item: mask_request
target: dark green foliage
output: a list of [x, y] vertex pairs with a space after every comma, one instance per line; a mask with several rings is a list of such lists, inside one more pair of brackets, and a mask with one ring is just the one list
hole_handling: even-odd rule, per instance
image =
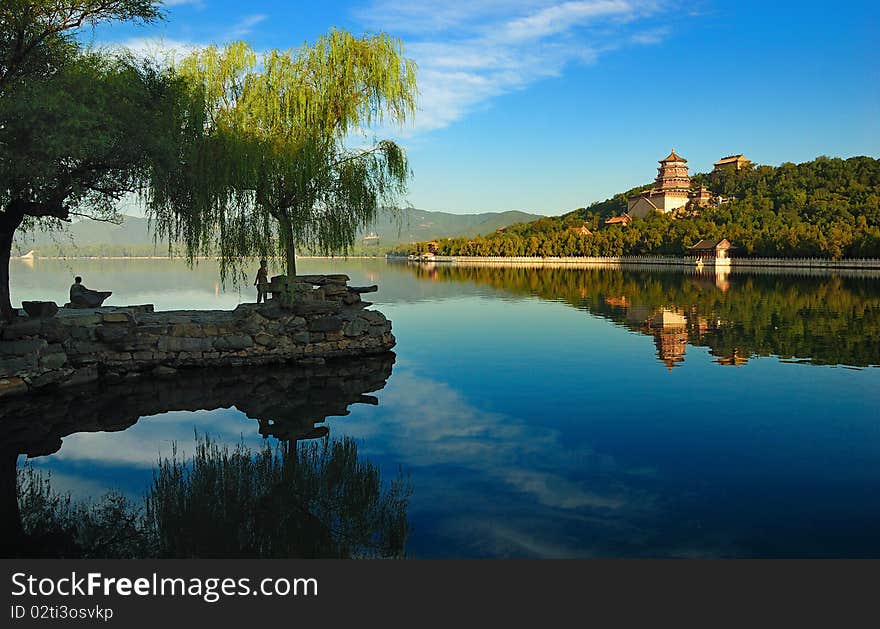
[[18, 470], [18, 497], [22, 528], [27, 536], [31, 555], [51, 557], [95, 558], [135, 558], [143, 556], [148, 552], [140, 521], [138, 507], [120, 494], [115, 492], [108, 493], [100, 502], [74, 502], [68, 494], [60, 494], [51, 487], [51, 475], [43, 475], [30, 465]]
[[160, 18], [159, 2], [152, 0], [6, 0], [0, 6], [0, 316], [9, 321], [16, 315], [9, 300], [9, 258], [13, 237], [18, 228], [67, 220], [76, 213], [101, 219], [113, 219], [113, 203], [142, 184], [146, 174], [167, 158], [150, 154], [158, 147], [170, 148], [177, 143], [160, 141], [166, 133], [178, 133], [165, 107], [171, 80], [170, 74], [137, 65], [134, 61], [85, 53], [75, 38], [81, 28], [111, 21], [148, 22]]
[[[487, 256], [567, 256], [682, 255], [687, 247], [702, 238], [715, 239], [727, 238], [738, 247], [737, 255], [756, 257], [798, 257], [849, 258], [880, 257], [880, 160], [864, 156], [845, 159], [820, 157], [814, 161], [796, 165], [788, 163], [778, 167], [762, 166], [737, 172], [733, 171], [694, 176], [694, 181], [731, 200], [721, 206], [702, 209], [699, 217], [677, 219], [657, 213], [633, 221], [628, 227], [604, 226], [604, 219], [625, 212], [627, 197], [644, 188], [639, 188], [564, 215], [511, 226], [505, 232], [483, 237], [440, 240], [440, 255]], [[584, 225], [594, 233], [590, 236], [580, 235], [568, 228]]]
[[4, 123], [0, 136], [0, 203], [6, 204], [18, 199], [49, 205], [54, 201], [64, 206], [42, 218], [63, 219], [78, 213], [107, 218], [114, 215], [114, 203], [127, 192], [135, 189], [148, 177], [151, 160], [164, 157], [163, 151], [172, 151], [174, 138], [169, 136], [177, 109], [175, 95], [183, 92], [183, 84], [169, 72], [138, 64], [127, 58], [83, 54], [68, 63], [49, 79], [29, 82], [16, 90], [14, 97], [0, 100], [0, 116]]
[[74, 36], [82, 27], [92, 27], [105, 22], [116, 20], [138, 23], [152, 22], [161, 18], [160, 3], [156, 0], [68, 0], [61, 2], [57, 0], [4, 0], [0, 5], [0, 92], [4, 92], [22, 83], [38, 78], [49, 76], [66, 63], [79, 48]]

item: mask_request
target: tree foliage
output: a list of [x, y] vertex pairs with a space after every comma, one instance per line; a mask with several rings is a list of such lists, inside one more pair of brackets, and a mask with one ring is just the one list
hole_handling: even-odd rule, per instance
[[218, 255], [223, 278], [240, 269], [242, 257], [280, 255], [287, 259], [289, 276], [295, 274], [295, 249], [305, 245], [323, 252], [345, 251], [354, 244], [357, 227], [370, 225], [383, 205], [391, 204], [404, 191], [409, 171], [404, 151], [391, 140], [376, 141], [365, 147], [351, 148], [348, 143], [353, 133], [376, 123], [402, 123], [413, 113], [416, 93], [414, 64], [403, 57], [401, 43], [385, 35], [358, 37], [335, 29], [315, 43], [290, 51], [272, 51], [259, 55], [241, 41], [220, 49], [212, 46], [184, 60], [177, 69], [196, 86], [195, 102], [205, 102], [204, 112], [194, 117], [192, 129], [203, 131], [183, 148], [184, 168], [159, 172], [149, 192], [149, 203], [159, 235], [184, 244], [191, 260], [196, 254]]
[[15, 315], [9, 300], [9, 257], [15, 231], [36, 222], [67, 220], [74, 213], [103, 219], [113, 216], [113, 202], [139, 185], [155, 156], [147, 156], [160, 145], [163, 129], [174, 132], [174, 125], [162, 127], [168, 120], [167, 97], [176, 92], [171, 75], [128, 59], [85, 53], [74, 38], [80, 28], [114, 20], [145, 22], [160, 18], [159, 3], [153, 0], [6, 0], [0, 7], [0, 314], [7, 320]]
[[161, 18], [160, 1], [150, 0], [4, 0], [0, 8], [0, 94], [37, 77], [49, 76], [68, 61], [80, 49], [74, 37], [82, 27], [94, 27], [104, 22], [121, 21], [140, 23], [152, 22]]

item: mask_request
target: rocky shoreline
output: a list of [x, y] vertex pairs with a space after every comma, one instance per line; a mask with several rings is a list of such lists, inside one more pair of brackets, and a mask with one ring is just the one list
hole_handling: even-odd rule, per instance
[[292, 304], [283, 307], [277, 299], [264, 304], [243, 304], [231, 311], [197, 310], [154, 312], [151, 305], [86, 309], [61, 308], [53, 317], [21, 317], [0, 327], [0, 397], [85, 384], [101, 380], [110, 381], [142, 377], [174, 377], [179, 369], [203, 367], [231, 367], [277, 364], [321, 364], [325, 359], [382, 354], [392, 349], [396, 343], [389, 320], [380, 312], [366, 309], [371, 304], [362, 300], [360, 295], [377, 287], [349, 287], [346, 275], [298, 276], [292, 286], [295, 297]]

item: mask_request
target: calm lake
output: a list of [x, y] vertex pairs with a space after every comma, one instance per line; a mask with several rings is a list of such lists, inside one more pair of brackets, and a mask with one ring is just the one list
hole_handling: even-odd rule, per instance
[[[159, 457], [193, 450], [195, 432], [225, 443], [258, 446], [266, 439], [319, 437], [325, 425], [331, 437], [354, 437], [361, 455], [391, 480], [402, 470], [410, 484], [408, 557], [880, 556], [880, 278], [830, 275], [810, 276], [658, 270], [430, 266], [372, 260], [300, 260], [300, 273], [348, 273], [354, 285], [378, 284], [381, 290], [368, 298], [393, 321], [396, 358], [361, 372], [324, 370], [295, 376], [298, 395], [280, 396], [271, 371], [248, 375], [240, 388], [233, 373], [182, 381], [175, 395], [132, 389], [125, 402], [98, 393], [79, 411], [83, 419], [57, 431], [62, 445], [47, 443], [32, 464], [51, 473], [53, 485], [78, 497], [99, 497], [112, 488], [136, 499], [144, 494]], [[251, 288], [222, 290], [212, 262], [190, 269], [180, 262], [163, 260], [12, 262], [13, 304], [30, 298], [63, 301], [75, 273], [91, 288], [114, 291], [107, 305], [153, 303], [157, 309], [226, 309], [253, 298]], [[279, 428], [282, 415], [296, 427]]]

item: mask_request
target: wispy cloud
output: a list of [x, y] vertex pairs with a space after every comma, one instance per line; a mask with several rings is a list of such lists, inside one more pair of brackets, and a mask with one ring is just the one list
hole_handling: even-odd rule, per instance
[[[160, 37], [136, 37], [114, 44], [127, 49], [137, 56], [164, 61], [173, 61], [181, 58], [199, 49], [208, 46], [208, 42], [187, 41], [171, 39]], [[242, 18], [226, 30], [223, 35], [210, 43], [222, 43], [243, 38], [253, 31], [254, 27], [266, 20], [268, 16], [264, 14], [253, 14]]]
[[255, 26], [267, 19], [268, 16], [264, 14], [254, 14], [245, 17], [232, 27], [229, 34], [230, 38], [242, 37], [252, 32]]
[[638, 45], [655, 45], [663, 42], [669, 34], [668, 29], [662, 28], [658, 29], [653, 29], [633, 34], [630, 38], [631, 43]]
[[543, 79], [560, 76], [568, 64], [593, 64], [602, 54], [629, 45], [657, 44], [669, 34], [666, 30], [651, 28], [650, 19], [673, 0], [577, 0], [562, 2], [547, 0], [488, 0], [481, 3], [452, 0], [439, 6], [395, 0], [376, 0], [356, 15], [368, 28], [390, 32], [405, 39], [407, 53], [419, 64], [420, 106], [414, 125], [415, 132], [445, 127], [479, 108], [487, 106], [494, 98], [526, 87]]
[[176, 40], [159, 37], [135, 37], [118, 43], [110, 45], [125, 48], [137, 57], [169, 62], [180, 59], [200, 48], [205, 46], [194, 42]]

